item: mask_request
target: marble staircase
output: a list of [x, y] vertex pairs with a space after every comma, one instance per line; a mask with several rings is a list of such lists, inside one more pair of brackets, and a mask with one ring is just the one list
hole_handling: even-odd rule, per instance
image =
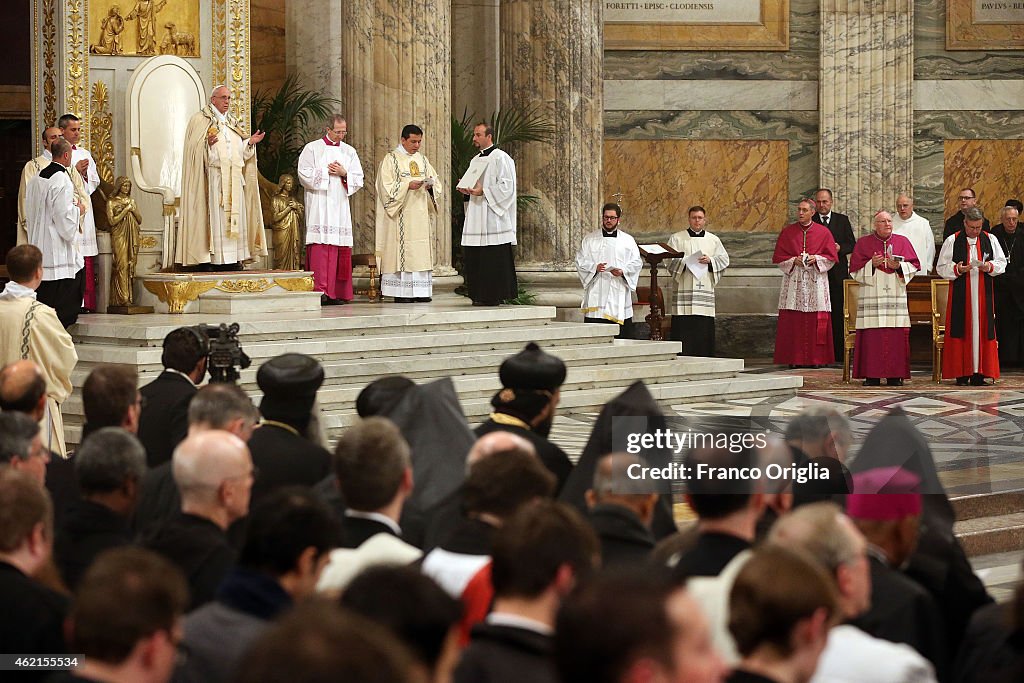
[[794, 394], [803, 382], [799, 377], [744, 374], [743, 360], [677, 357], [678, 343], [614, 340], [615, 327], [555, 321], [556, 309], [546, 306], [505, 306], [497, 308], [473, 308], [463, 298], [427, 304], [357, 304], [312, 311], [288, 311], [262, 315], [156, 314], [134, 316], [84, 315], [72, 330], [80, 358], [71, 380], [77, 389], [62, 407], [69, 444], [78, 444], [83, 419], [80, 388], [91, 369], [100, 363], [127, 363], [138, 367], [141, 386], [160, 373], [161, 340], [178, 326], [204, 323], [239, 322], [241, 346], [253, 361], [250, 368], [242, 372], [240, 383], [258, 402], [260, 393], [255, 381], [256, 369], [268, 359], [285, 352], [301, 352], [317, 357], [324, 365], [327, 377], [319, 395], [330, 440], [355, 419], [354, 402], [360, 390], [372, 380], [387, 374], [405, 374], [420, 383], [451, 375], [470, 423], [482, 421], [490, 411], [490, 398], [500, 387], [497, 370], [502, 360], [533, 340], [563, 359], [569, 368], [559, 410], [578, 413], [598, 412], [602, 404], [639, 378], [647, 382], [653, 394], [666, 406], [721, 397], [738, 398]]
[[969, 557], [1019, 550], [1024, 547], [1024, 491], [1004, 491], [961, 496], [950, 495], [957, 517], [954, 530]]

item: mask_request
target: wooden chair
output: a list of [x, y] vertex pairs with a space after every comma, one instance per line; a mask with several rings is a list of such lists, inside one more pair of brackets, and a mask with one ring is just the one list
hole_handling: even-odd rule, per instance
[[844, 283], [843, 350], [843, 383], [849, 383], [851, 378], [851, 365], [856, 335], [856, 327], [858, 307], [859, 288], [860, 284], [855, 280], [847, 279]]
[[352, 254], [351, 261], [353, 267], [357, 265], [366, 265], [369, 269], [369, 288], [365, 290], [355, 290], [353, 294], [366, 295], [371, 302], [377, 302], [380, 298], [380, 294], [377, 287], [378, 276], [377, 263], [375, 254]]
[[942, 369], [942, 357], [946, 324], [946, 317], [948, 293], [950, 281], [943, 279], [934, 279], [931, 283], [932, 331], [932, 350], [933, 380], [937, 383], [941, 383]]

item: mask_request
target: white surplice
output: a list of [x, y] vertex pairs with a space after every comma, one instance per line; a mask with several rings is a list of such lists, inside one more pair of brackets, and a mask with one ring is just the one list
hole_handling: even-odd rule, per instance
[[[364, 174], [357, 152], [353, 147], [340, 140], [336, 146], [322, 138], [305, 145], [298, 161], [298, 177], [305, 190], [306, 244], [320, 244], [353, 247], [352, 219], [349, 198], [364, 186]], [[348, 174], [345, 180], [328, 172], [328, 166], [334, 162], [341, 164]]]
[[673, 315], [695, 315], [715, 317], [715, 289], [724, 271], [730, 264], [728, 253], [717, 236], [705, 230], [701, 236], [692, 236], [689, 230], [683, 230], [672, 235], [668, 243], [670, 247], [688, 256], [699, 251], [710, 258], [711, 262], [707, 272], [699, 279], [685, 266], [684, 259], [668, 259], [668, 270], [673, 275], [671, 304], [667, 312]]
[[480, 196], [470, 196], [465, 208], [465, 220], [461, 241], [462, 246], [479, 247], [506, 244], [517, 245], [516, 228], [516, 171], [514, 162], [510, 156], [502, 150], [493, 147], [481, 154], [487, 163], [480, 181], [484, 195]]
[[[97, 256], [98, 252], [95, 219], [91, 197], [100, 184], [96, 162], [88, 150], [78, 146], [73, 146], [70, 172], [78, 195], [87, 208], [86, 213], [82, 215], [80, 221], [81, 231], [79, 239], [80, 248], [83, 256]], [[87, 172], [83, 175], [78, 172], [76, 166], [82, 160], [89, 161]]]
[[920, 274], [927, 274], [931, 272], [935, 261], [935, 237], [928, 220], [912, 211], [910, 218], [904, 220], [897, 214], [893, 215], [893, 233], [907, 237], [910, 241], [921, 264]]
[[74, 169], [56, 172], [49, 178], [37, 176], [29, 181], [26, 192], [26, 211], [28, 215], [27, 232], [29, 243], [39, 248], [43, 256], [43, 281], [49, 281], [74, 278], [79, 270], [84, 267], [84, 260], [78, 244], [80, 211], [75, 204], [75, 189], [69, 173]]
[[[632, 294], [636, 289], [643, 262], [637, 245], [633, 237], [619, 229], [615, 237], [605, 237], [602, 230], [598, 229], [584, 236], [581, 247], [576, 257], [576, 266], [584, 291], [581, 307], [585, 317], [606, 319], [621, 324], [633, 315]], [[606, 269], [600, 273], [595, 272], [599, 263], [606, 263]], [[610, 272], [613, 268], [622, 269], [622, 276], [615, 276]]]

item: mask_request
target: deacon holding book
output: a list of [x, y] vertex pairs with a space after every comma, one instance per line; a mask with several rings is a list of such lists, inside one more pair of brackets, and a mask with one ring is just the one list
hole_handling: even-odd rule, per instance
[[689, 257], [669, 260], [668, 268], [673, 277], [670, 340], [683, 342], [681, 355], [714, 357], [715, 353], [715, 289], [724, 271], [729, 265], [729, 257], [720, 239], [715, 235], [705, 230], [706, 214], [703, 206], [692, 206], [688, 211], [689, 228], [672, 235], [667, 245]]
[[812, 221], [817, 206], [809, 199], [803, 199], [797, 204], [798, 221], [783, 228], [778, 238], [772, 260], [783, 272], [780, 296], [774, 362], [795, 367], [819, 366], [833, 363], [835, 359], [832, 331], [832, 310], [827, 273], [838, 261], [836, 242], [828, 228]]
[[440, 191], [438, 175], [420, 149], [424, 131], [418, 126], [410, 124], [403, 127], [400, 145], [386, 154], [380, 166], [376, 182], [376, 252], [381, 276], [381, 291], [384, 296], [392, 296], [396, 303], [429, 302], [432, 296], [433, 242], [433, 227], [437, 217], [436, 197]]
[[336, 114], [328, 121], [323, 138], [306, 144], [298, 160], [298, 174], [300, 181], [305, 188], [306, 234], [306, 265], [313, 272], [314, 288], [322, 293], [322, 304], [347, 303], [353, 299], [352, 264], [353, 229], [349, 198], [363, 187], [363, 170], [356, 150], [343, 141], [347, 133], [347, 122], [340, 114]]
[[618, 229], [621, 211], [617, 204], [607, 202], [602, 209], [602, 227], [584, 236], [581, 247], [576, 257], [577, 270], [584, 289], [582, 308], [585, 322], [616, 324], [620, 326], [619, 338], [630, 338], [633, 311], [632, 295], [636, 290], [643, 262], [639, 249], [633, 237]]
[[937, 274], [953, 283], [949, 287], [942, 375], [944, 379], [956, 377], [956, 385], [984, 386], [986, 377], [997, 379], [1000, 375], [995, 322], [993, 278], [1006, 270], [1007, 261], [999, 242], [983, 229], [984, 218], [980, 210], [973, 206], [964, 210], [964, 228], [947, 237], [940, 251], [936, 267]]
[[505, 300], [515, 298], [518, 292], [513, 250], [516, 240], [516, 171], [514, 162], [508, 154], [494, 145], [492, 126], [482, 122], [474, 126], [473, 143], [480, 151], [456, 187], [466, 197], [465, 220], [461, 241], [464, 258], [464, 268], [469, 294], [474, 306], [496, 306]]

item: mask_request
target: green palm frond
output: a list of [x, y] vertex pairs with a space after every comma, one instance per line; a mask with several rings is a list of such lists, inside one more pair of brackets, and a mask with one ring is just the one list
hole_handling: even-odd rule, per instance
[[323, 121], [338, 109], [340, 101], [315, 91], [303, 89], [295, 75], [290, 75], [276, 93], [260, 91], [253, 96], [252, 106], [254, 129], [267, 131], [267, 137], [261, 145], [258, 164], [261, 174], [275, 182], [282, 173], [295, 173], [299, 156], [303, 147]]

